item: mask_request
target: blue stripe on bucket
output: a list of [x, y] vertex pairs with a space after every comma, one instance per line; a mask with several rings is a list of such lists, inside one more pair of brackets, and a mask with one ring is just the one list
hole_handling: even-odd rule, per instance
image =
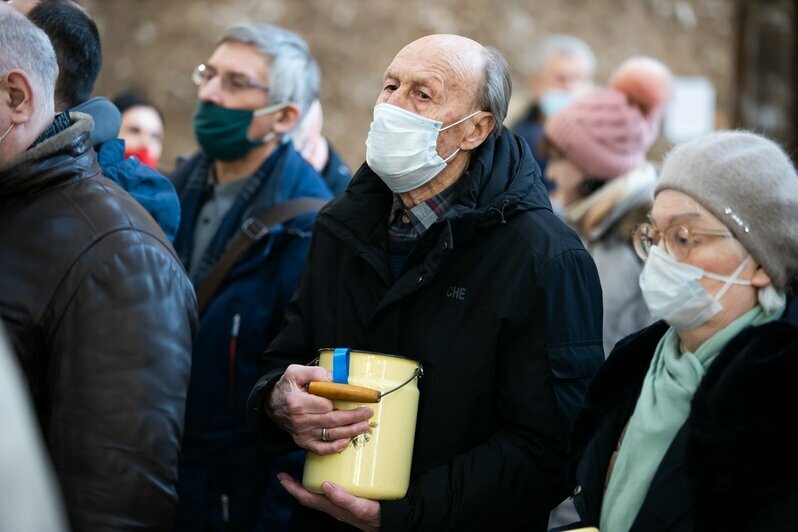
[[350, 348], [336, 348], [333, 353], [332, 369], [333, 373], [333, 382], [341, 384], [348, 384], [349, 370], [350, 352]]

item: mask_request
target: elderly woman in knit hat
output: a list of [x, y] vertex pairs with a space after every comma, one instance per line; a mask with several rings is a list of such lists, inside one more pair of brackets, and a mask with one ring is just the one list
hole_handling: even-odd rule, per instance
[[632, 248], [631, 234], [635, 226], [644, 220], [651, 204], [656, 177], [655, 169], [646, 159], [646, 153], [657, 138], [662, 114], [671, 92], [671, 74], [663, 64], [651, 58], [637, 57], [624, 62], [611, 77], [609, 88], [595, 90], [578, 99], [548, 119], [545, 128], [545, 150], [549, 158], [546, 175], [556, 185], [550, 196], [554, 208], [579, 234], [596, 263], [603, 288], [604, 306], [604, 341], [605, 355], [609, 353], [617, 341], [654, 321], [647, 310], [636, 281], [643, 266]]
[[794, 449], [798, 437], [796, 379], [798, 372], [798, 305], [793, 295], [798, 279], [798, 176], [788, 156], [772, 141], [748, 132], [719, 132], [676, 147], [664, 161], [649, 221], [635, 231], [635, 246], [645, 265], [639, 281], [646, 303], [659, 322], [619, 343], [591, 384], [576, 429], [574, 447], [579, 455], [573, 499], [584, 526], [596, 526], [607, 532], [667, 530], [795, 530], [798, 501], [798, 462]]

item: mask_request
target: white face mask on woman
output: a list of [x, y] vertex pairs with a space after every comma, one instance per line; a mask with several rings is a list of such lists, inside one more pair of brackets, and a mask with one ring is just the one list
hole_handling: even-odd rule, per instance
[[444, 160], [437, 152], [437, 140], [439, 132], [455, 126], [476, 115], [477, 111], [446, 127], [442, 127], [442, 122], [427, 118], [386, 103], [375, 105], [373, 117], [366, 143], [366, 160], [369, 166], [385, 183], [395, 193], [407, 192], [426, 184], [442, 171], [450, 160], [459, 152], [459, 148]]
[[[652, 246], [639, 280], [644, 299], [651, 313], [655, 318], [662, 319], [678, 331], [690, 331], [704, 324], [724, 308], [720, 301], [732, 285], [752, 285], [751, 281], [738, 279], [751, 255], [746, 256], [731, 276], [724, 276], [707, 272], [701, 268], [680, 262], [657, 246]], [[713, 298], [699, 282], [702, 277], [718, 280], [725, 283]]]

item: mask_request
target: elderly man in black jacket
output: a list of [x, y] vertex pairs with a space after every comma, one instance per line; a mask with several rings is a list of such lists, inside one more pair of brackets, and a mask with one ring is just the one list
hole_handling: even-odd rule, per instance
[[586, 385], [603, 360], [601, 292], [595, 266], [575, 235], [553, 215], [538, 168], [525, 143], [502, 127], [510, 94], [510, 80], [506, 63], [499, 53], [462, 36], [440, 35], [421, 38], [402, 49], [387, 69], [367, 142], [367, 163], [356, 174], [348, 190], [319, 214], [310, 254], [297, 295], [289, 307], [283, 329], [264, 356], [268, 370], [249, 397], [252, 426], [266, 448], [275, 449], [293, 443], [320, 455], [345, 450], [351, 437], [368, 430], [369, 408], [332, 412], [332, 402], [305, 392], [308, 381], [330, 380], [327, 370], [304, 366], [320, 347], [342, 346], [408, 356], [424, 364], [409, 493], [401, 500], [373, 501], [356, 497], [330, 482], [323, 485], [324, 494], [307, 493], [293, 478], [280, 474], [282, 485], [309, 509], [294, 516], [306, 530], [325, 522], [334, 528], [334, 518], [364, 530], [455, 530], [488, 529], [500, 523], [508, 528], [545, 529], [549, 510], [563, 498], [567, 433]]
[[55, 113], [53, 93], [57, 70], [55, 53], [46, 35], [5, 3], [0, 3], [0, 265], [0, 314], [27, 381], [41, 428], [61, 487], [73, 530], [170, 529], [175, 509], [178, 454], [190, 368], [191, 337], [196, 321], [196, 303], [192, 288], [166, 237], [152, 218], [128, 194], [102, 176], [90, 141], [92, 118], [82, 114]]

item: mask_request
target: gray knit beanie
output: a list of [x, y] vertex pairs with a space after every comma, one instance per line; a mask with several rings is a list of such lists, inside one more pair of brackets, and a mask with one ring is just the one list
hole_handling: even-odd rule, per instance
[[666, 189], [677, 190], [695, 199], [729, 228], [736, 237], [770, 276], [776, 289], [784, 290], [796, 287], [798, 278], [798, 175], [788, 156], [777, 144], [759, 135], [743, 131], [728, 131], [715, 133], [689, 141], [674, 148], [665, 159], [655, 194]]

